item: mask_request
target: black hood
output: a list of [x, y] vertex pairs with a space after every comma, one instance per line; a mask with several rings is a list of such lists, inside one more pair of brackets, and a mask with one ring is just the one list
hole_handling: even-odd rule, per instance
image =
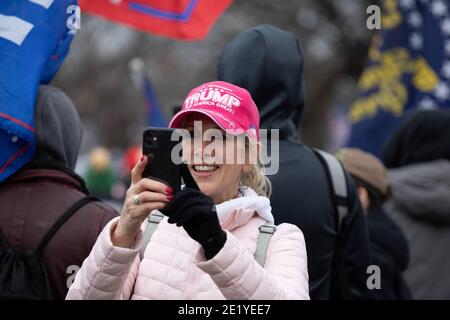
[[409, 114], [403, 119], [398, 127], [387, 141], [383, 149], [383, 160], [387, 168], [396, 168], [443, 159], [450, 160], [450, 111], [446, 110], [429, 110], [425, 111], [415, 111]]
[[303, 70], [304, 59], [299, 41], [293, 33], [284, 31], [268, 25], [261, 25], [241, 33], [226, 45], [221, 55], [218, 66], [218, 79], [227, 82], [243, 87], [249, 91], [260, 111], [260, 127], [264, 129], [280, 129], [280, 140], [297, 140], [299, 134], [297, 129], [304, 107]]
[[71, 100], [60, 90], [54, 87], [44, 85], [39, 87], [35, 111], [36, 151], [34, 157], [28, 165], [29, 168], [45, 168], [57, 165], [73, 170], [75, 167], [82, 138], [82, 128], [80, 119], [78, 113]]

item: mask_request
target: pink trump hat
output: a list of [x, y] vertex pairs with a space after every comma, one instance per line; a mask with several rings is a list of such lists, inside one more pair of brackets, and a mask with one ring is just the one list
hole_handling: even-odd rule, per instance
[[235, 135], [246, 133], [252, 139], [258, 141], [259, 137], [259, 112], [251, 96], [248, 91], [235, 85], [225, 82], [217, 81], [203, 84], [193, 89], [188, 95], [185, 100], [181, 110], [172, 119], [169, 124], [169, 128], [181, 128], [183, 124], [183, 120], [191, 113], [195, 112], [203, 114], [207, 116], [226, 132]]

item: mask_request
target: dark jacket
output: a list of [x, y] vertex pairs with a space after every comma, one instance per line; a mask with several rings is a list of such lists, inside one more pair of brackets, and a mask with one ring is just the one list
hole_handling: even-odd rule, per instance
[[401, 273], [406, 270], [409, 262], [409, 251], [408, 244], [404, 235], [400, 229], [388, 216], [382, 207], [376, 208], [370, 210], [367, 218], [368, 222], [372, 250], [373, 264], [380, 268], [381, 276], [381, 288], [373, 292], [376, 299], [391, 300], [408, 300], [412, 299], [410, 291]]
[[229, 43], [224, 49], [218, 65], [218, 79], [244, 87], [250, 92], [260, 111], [262, 129], [279, 129], [280, 140], [279, 149], [280, 164], [278, 174], [269, 177], [273, 185], [273, 193], [271, 200], [276, 224], [287, 222], [297, 225], [304, 233], [307, 247], [309, 276], [310, 280], [310, 295], [312, 299], [328, 299], [336, 296], [334, 270], [332, 265], [335, 248], [340, 247], [344, 253], [346, 268], [349, 277], [353, 298], [365, 298], [367, 291], [366, 282], [367, 278], [366, 269], [371, 264], [370, 247], [367, 227], [353, 181], [347, 176], [349, 193], [348, 202], [350, 211], [343, 224], [342, 232], [338, 237], [336, 223], [336, 215], [333, 207], [330, 186], [324, 167], [311, 149], [300, 143], [297, 129], [303, 110], [304, 102], [303, 79], [303, 56], [299, 43], [294, 34], [280, 30], [270, 26], [260, 26], [242, 33]]
[[[82, 179], [73, 172], [75, 166], [82, 135], [81, 124], [76, 110], [67, 96], [58, 89], [46, 86], [40, 86], [35, 112], [36, 150], [34, 158], [29, 164], [7, 180], [0, 184], [0, 228], [10, 245], [19, 249], [35, 249], [54, 222], [73, 204], [88, 194], [87, 190]], [[44, 260], [56, 299], [64, 299], [74, 274], [89, 254], [99, 234], [107, 222], [118, 215], [114, 209], [100, 202], [92, 202], [79, 210], [64, 224], [49, 242], [43, 253]]]
[[[10, 245], [22, 249], [35, 249], [43, 237], [58, 218], [74, 203], [86, 195], [86, 191], [79, 179], [59, 170], [35, 169], [23, 170], [9, 179], [8, 182], [0, 185], [0, 227]], [[102, 202], [93, 202], [88, 204], [75, 213], [59, 230], [48, 244], [43, 253], [44, 261], [48, 271], [50, 282], [54, 291], [56, 299], [64, 299], [67, 293], [69, 277], [81, 266], [84, 260], [89, 254], [98, 236], [108, 221], [117, 216], [116, 211]]]

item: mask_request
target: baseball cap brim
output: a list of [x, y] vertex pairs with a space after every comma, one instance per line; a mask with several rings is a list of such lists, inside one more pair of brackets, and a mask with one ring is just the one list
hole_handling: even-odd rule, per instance
[[234, 128], [230, 128], [228, 124], [230, 121], [225, 120], [215, 116], [206, 110], [184, 110], [177, 113], [172, 119], [169, 124], [169, 128], [183, 128], [183, 122], [190, 114], [197, 113], [203, 114], [209, 118], [223, 130], [228, 133], [234, 135], [239, 135], [245, 133], [245, 129], [237, 123], [235, 123]]

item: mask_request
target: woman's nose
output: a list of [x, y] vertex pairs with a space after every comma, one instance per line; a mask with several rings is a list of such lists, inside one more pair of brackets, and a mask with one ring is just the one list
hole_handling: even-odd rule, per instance
[[198, 145], [194, 147], [194, 155], [195, 159], [202, 160], [205, 158], [212, 157], [216, 156], [215, 155], [215, 148], [209, 147], [210, 148], [206, 148], [213, 142], [209, 141], [201, 141], [203, 142], [196, 144]]
[[203, 161], [202, 160], [202, 148], [194, 148], [193, 152], [194, 154], [194, 163], [199, 162]]

